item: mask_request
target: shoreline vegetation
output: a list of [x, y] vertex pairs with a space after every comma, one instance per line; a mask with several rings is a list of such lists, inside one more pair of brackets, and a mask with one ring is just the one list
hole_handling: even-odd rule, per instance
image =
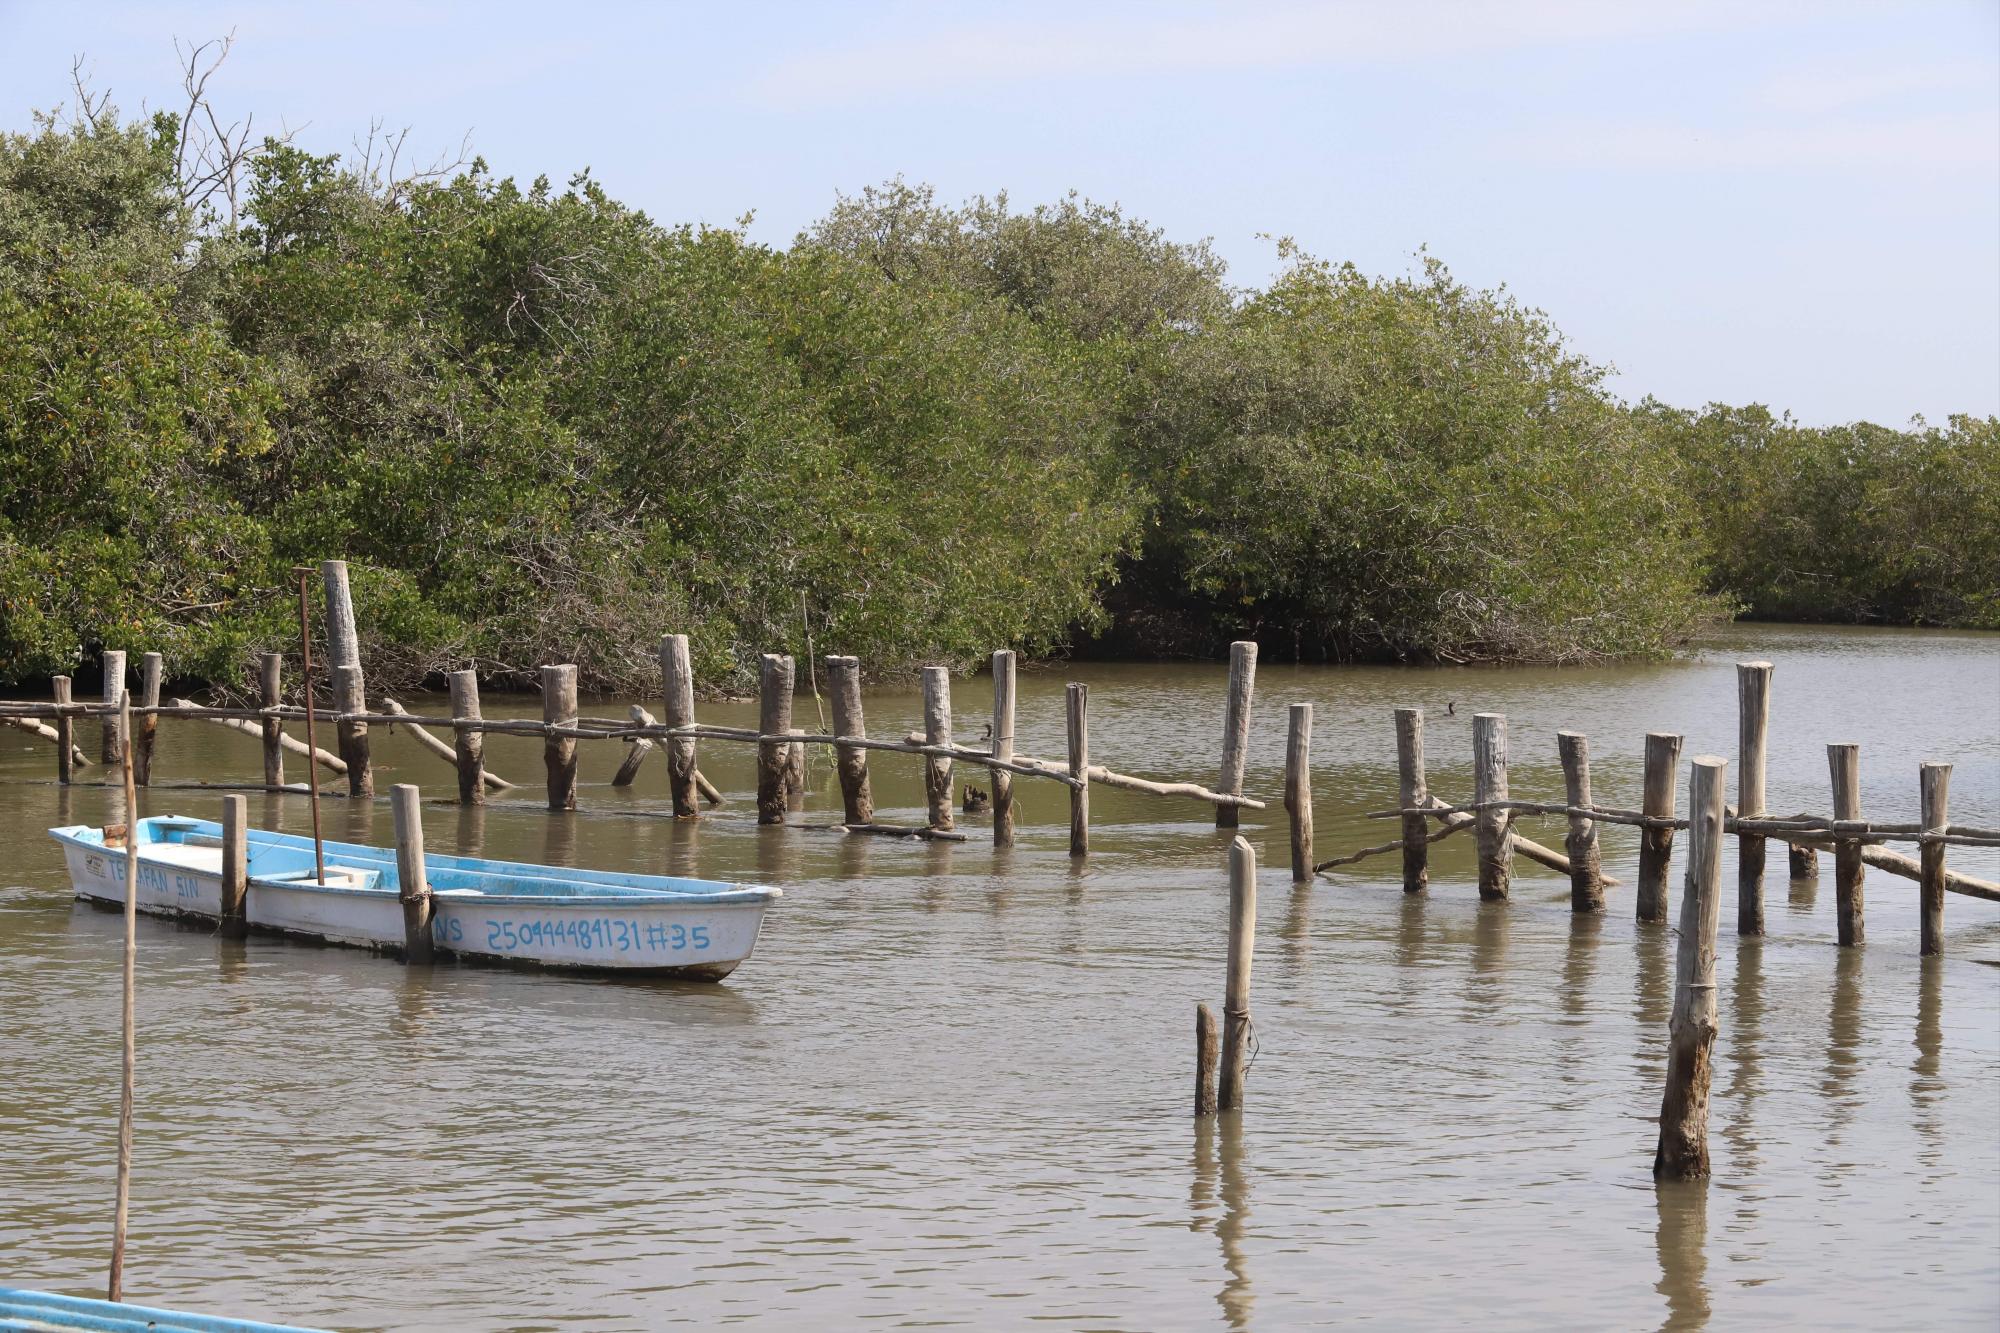
[[1022, 211], [1001, 195], [951, 206], [900, 180], [847, 197], [785, 249], [752, 243], [742, 229], [662, 225], [619, 203], [585, 171], [562, 188], [497, 178], [478, 160], [410, 173], [374, 143], [345, 158], [191, 132], [171, 113], [131, 122], [81, 89], [74, 107], [0, 139], [0, 679], [15, 684], [76, 668], [104, 646], [163, 651], [169, 676], [244, 691], [260, 651], [295, 644], [292, 566], [334, 556], [349, 561], [371, 684], [405, 690], [469, 664], [497, 686], [530, 684], [541, 662], [576, 662], [589, 689], [651, 689], [659, 634], [688, 632], [702, 681], [742, 687], [765, 651], [852, 653], [879, 675], [942, 661], [966, 668], [1002, 645], [1036, 655], [1209, 658], [1250, 637], [1274, 660], [1563, 663], [1670, 653], [1726, 617], [2000, 629], [2000, 418], [1807, 428], [1761, 406], [1622, 404], [1543, 313], [1461, 283], [1428, 254], [1405, 276], [1373, 277], [1278, 242], [1285, 267], [1262, 289], [1232, 288], [1216, 255], [1077, 195]]

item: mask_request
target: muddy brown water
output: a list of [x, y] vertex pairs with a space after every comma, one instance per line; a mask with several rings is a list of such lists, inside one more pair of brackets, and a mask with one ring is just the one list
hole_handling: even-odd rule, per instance
[[[1687, 662], [1581, 670], [1385, 670], [1264, 665], [1258, 680], [1249, 788], [1274, 808], [1245, 822], [1262, 864], [1248, 1111], [1207, 1124], [1189, 1118], [1193, 1003], [1222, 993], [1225, 841], [1204, 806], [1096, 788], [1089, 862], [1070, 863], [1063, 790], [1023, 779], [1019, 845], [923, 845], [754, 826], [748, 748], [704, 744], [702, 765], [731, 799], [693, 828], [669, 821], [657, 755], [630, 792], [608, 786], [623, 747], [585, 744], [579, 816], [539, 810], [539, 742], [491, 737], [488, 762], [524, 790], [481, 811], [453, 807], [450, 770], [404, 737], [375, 736], [380, 782], [422, 782], [430, 847], [516, 859], [770, 881], [786, 889], [754, 957], [724, 985], [610, 982], [455, 965], [417, 972], [368, 954], [140, 921], [138, 1106], [127, 1296], [136, 1301], [338, 1328], [954, 1325], [1141, 1329], [1317, 1325], [1995, 1327], [2000, 1290], [2000, 906], [1949, 896], [1945, 958], [1919, 960], [1915, 885], [1871, 870], [1864, 948], [1835, 947], [1832, 882], [1790, 883], [1774, 850], [1764, 940], [1735, 938], [1733, 846], [1726, 851], [1710, 1183], [1656, 1188], [1650, 1176], [1670, 1002], [1673, 932], [1633, 922], [1631, 831], [1605, 830], [1611, 911], [1573, 919], [1562, 879], [1519, 861], [1512, 902], [1479, 904], [1468, 837], [1438, 845], [1431, 892], [1405, 898], [1393, 854], [1299, 892], [1289, 886], [1280, 793], [1286, 703], [1313, 700], [1319, 855], [1395, 836], [1363, 812], [1394, 804], [1393, 704], [1426, 706], [1433, 790], [1468, 797], [1471, 713], [1509, 714], [1515, 794], [1558, 796], [1557, 728], [1589, 733], [1599, 800], [1636, 806], [1645, 731], [1684, 731], [1687, 754], [1735, 754], [1734, 660], [1773, 659], [1770, 809], [1827, 809], [1826, 741], [1859, 740], [1866, 813], [1916, 819], [1918, 760], [1952, 758], [1955, 819], [2000, 825], [2000, 637], [1738, 626]], [[73, 903], [49, 824], [103, 822], [117, 799], [101, 786], [55, 787], [50, 748], [11, 731], [0, 742], [0, 1282], [98, 1294], [108, 1253], [118, 1082], [119, 917]], [[1060, 756], [1062, 681], [1090, 682], [1093, 759], [1130, 772], [1212, 779], [1219, 748], [1222, 667], [1080, 664], [1023, 675], [1019, 750]], [[257, 742], [200, 723], [165, 722], [145, 812], [215, 815], [221, 798], [173, 782], [258, 779]], [[871, 767], [884, 819], [921, 822], [919, 761], [878, 754]], [[388, 843], [389, 807], [327, 802], [328, 836]], [[913, 692], [868, 695], [870, 729], [897, 735], [921, 716]], [[984, 677], [955, 683], [959, 734], [978, 735], [991, 691]], [[303, 831], [304, 799], [256, 794], [253, 823]], [[821, 759], [803, 821], [837, 819], [838, 787]], [[2000, 877], [1994, 853], [1952, 850], [1953, 865]], [[714, 705], [706, 720], [749, 723], [750, 705]], [[489, 713], [530, 715], [534, 702], [489, 700]]]

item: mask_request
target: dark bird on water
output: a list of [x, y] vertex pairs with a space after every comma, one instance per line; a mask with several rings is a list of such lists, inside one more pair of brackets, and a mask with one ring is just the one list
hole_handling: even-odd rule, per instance
[[1446, 712], [1446, 716], [1455, 716], [1455, 700], [1448, 701]]

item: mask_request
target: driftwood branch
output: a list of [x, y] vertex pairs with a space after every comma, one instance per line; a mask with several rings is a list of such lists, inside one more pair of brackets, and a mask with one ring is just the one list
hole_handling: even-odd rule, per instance
[[[204, 709], [184, 699], [176, 699], [159, 710], [160, 715], [190, 717], [212, 722], [263, 741], [262, 727], [238, 716], [223, 715], [223, 711]], [[336, 774], [345, 774], [349, 768], [344, 760], [322, 749], [313, 749], [303, 742], [281, 732], [279, 740], [286, 749], [299, 754], [311, 754], [320, 766]], [[228, 710], [232, 714], [241, 712], [259, 718], [266, 715], [256, 710]], [[282, 715], [291, 710], [272, 710]]]
[[[422, 746], [456, 768], [458, 760], [455, 748], [430, 732], [414, 720], [404, 707], [392, 698], [384, 697], [383, 704], [389, 714], [407, 720], [403, 723]], [[518, 786], [482, 767], [482, 775], [485, 786], [494, 791], [514, 790]]]
[[[52, 743], [59, 743], [58, 730], [30, 717], [22, 716], [8, 716], [0, 719], [22, 731], [38, 736]], [[91, 762], [80, 747], [71, 744], [72, 762], [77, 767], [87, 766]]]

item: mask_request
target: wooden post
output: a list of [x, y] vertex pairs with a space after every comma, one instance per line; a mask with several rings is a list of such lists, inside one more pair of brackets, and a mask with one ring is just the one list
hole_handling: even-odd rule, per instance
[[[1478, 872], [1478, 895], [1485, 900], [1506, 900], [1510, 890], [1512, 849], [1509, 812], [1502, 808], [1477, 812]], [[1473, 718], [1474, 773], [1474, 803], [1508, 800], [1506, 716], [1495, 713], [1479, 713]]]
[[[136, 721], [134, 767], [136, 785], [150, 786], [150, 773], [159, 721], [157, 714], [145, 711]], [[163, 673], [163, 654], [156, 652], [148, 652], [142, 655], [140, 695], [141, 708], [151, 709], [159, 707]]]
[[1284, 803], [1290, 819], [1292, 880], [1295, 884], [1308, 883], [1313, 877], [1314, 824], [1310, 768], [1310, 752], [1313, 712], [1312, 703], [1294, 703], [1288, 707], [1288, 731]]
[[1215, 1114], [1217, 1110], [1216, 1074], [1219, 1051], [1219, 1032], [1214, 1014], [1207, 1004], [1198, 1003], [1196, 1007], [1196, 1066], [1194, 1115], [1198, 1117]]
[[[686, 634], [673, 634], [662, 637], [659, 651], [663, 680], [663, 710], [666, 725], [671, 729], [695, 725], [693, 677], [688, 640]], [[696, 741], [692, 738], [671, 738], [666, 745], [671, 797], [675, 818], [696, 819], [699, 813], [696, 801]]]
[[[271, 715], [262, 722], [262, 742], [265, 786], [267, 790], [280, 790], [285, 784], [281, 719]], [[260, 655], [260, 708], [274, 709], [282, 706], [282, 676], [283, 654], [278, 652], [265, 652]]]
[[[1604, 887], [1595, 821], [1587, 815], [1570, 815], [1565, 850], [1570, 862], [1572, 913], [1585, 914], [1605, 910]], [[1565, 779], [1566, 804], [1574, 808], [1592, 806], [1592, 797], [1587, 738], [1582, 733], [1560, 730], [1557, 735], [1559, 751]]]
[[[1943, 924], [1946, 845], [1933, 841], [1920, 844], [1921, 881], [1920, 954], [1942, 955], [1944, 937]], [[1920, 767], [1921, 820], [1925, 831], [1943, 833], [1948, 825], [1948, 796], [1952, 764], [1925, 761]]]
[[[826, 656], [824, 665], [828, 673], [834, 728], [836, 736], [866, 738], [866, 728], [862, 702], [859, 660], [854, 656]], [[836, 765], [843, 798], [843, 822], [849, 825], [865, 825], [873, 822], [874, 810], [868, 768], [867, 749], [855, 746], [836, 746]]]
[[[1766, 815], [1766, 750], [1772, 663], [1759, 661], [1738, 664], [1739, 708], [1739, 736], [1737, 782], [1737, 807], [1740, 818]], [[1766, 860], [1766, 838], [1752, 834], [1738, 834], [1738, 930], [1740, 935], [1761, 935], [1764, 931], [1763, 879]]]
[[[1861, 859], [1861, 843], [1853, 839], [1836, 840], [1834, 851], [1838, 943], [1842, 946], [1860, 945], [1865, 939], [1864, 902], [1865, 867]], [[1833, 804], [1833, 819], [1838, 820], [1861, 820], [1857, 744], [1828, 744]]]
[[[1669, 905], [1668, 876], [1675, 831], [1672, 827], [1649, 827], [1642, 830], [1635, 902], [1636, 919], [1643, 921], [1665, 921]], [[1653, 731], [1646, 736], [1642, 814], [1652, 818], [1674, 819], [1676, 802], [1675, 783], [1678, 758], [1683, 743], [1680, 735]]]
[[[116, 710], [125, 694], [126, 652], [119, 650], [105, 650], [101, 656], [103, 683], [103, 703]], [[124, 751], [119, 714], [114, 711], [103, 715], [102, 726], [101, 759], [105, 765], [117, 765], [123, 763]]]
[[[405, 961], [411, 964], [426, 964], [433, 961], [434, 948], [431, 924], [433, 903], [427, 879], [418, 787], [413, 784], [395, 784], [391, 791], [400, 901], [403, 910], [405, 939], [404, 947]], [[548, 681], [551, 668], [544, 667], [544, 681]], [[572, 688], [575, 667], [569, 667]]]
[[[1425, 769], [1423, 712], [1419, 707], [1400, 707], [1395, 710], [1399, 776], [1398, 781], [1399, 808], [1409, 810], [1424, 806], [1429, 799]], [[1428, 882], [1428, 820], [1420, 815], [1405, 815], [1401, 822], [1403, 877], [1403, 888], [1406, 893], [1424, 892]]]
[[1819, 871], [1818, 848], [1810, 846], [1803, 846], [1795, 843], [1788, 846], [1788, 868], [1789, 876], [1792, 880], [1817, 879]]
[[[115, 1302], [122, 1299], [122, 1272], [128, 1225], [136, 1056], [135, 986], [136, 982], [136, 901], [138, 893], [138, 831], [139, 813], [130, 748], [126, 744], [117, 756], [106, 760], [122, 764], [126, 833], [125, 840], [122, 971], [122, 1075], [116, 1172], [114, 1232], [107, 1297]], [[114, 701], [119, 711], [111, 720], [117, 735], [128, 740], [131, 734], [130, 695], [122, 688], [123, 654], [119, 652], [117, 676], [106, 675], [119, 684]]]
[[[1216, 791], [1237, 796], [1243, 793], [1258, 645], [1251, 641], [1238, 641], [1231, 644], [1228, 684], [1220, 774]], [[1215, 820], [1216, 828], [1236, 828], [1239, 824], [1239, 808], [1233, 805], [1217, 805]]]
[[1718, 1028], [1715, 969], [1724, 814], [1724, 759], [1702, 755], [1691, 763], [1688, 861], [1679, 931], [1675, 998], [1670, 1023], [1670, 1050], [1654, 1170], [1656, 1179], [1695, 1179], [1710, 1173], [1707, 1134], [1712, 1051]]
[[[74, 776], [73, 721], [68, 715], [59, 712], [54, 721], [58, 759], [58, 781], [63, 785], [71, 784]], [[53, 701], [59, 706], [73, 703], [72, 678], [66, 675], [52, 677]]]
[[[1016, 655], [1013, 650], [1001, 649], [992, 653], [993, 705], [990, 750], [995, 759], [1011, 761], [1014, 751], [1016, 690]], [[1015, 815], [1011, 772], [996, 768], [991, 771], [993, 830], [994, 846], [1010, 846], [1014, 843]]]
[[[795, 680], [793, 658], [780, 654], [764, 654], [761, 659], [759, 733], [768, 736], [788, 734], [791, 726], [791, 711]], [[758, 823], [767, 825], [783, 823], [788, 809], [786, 776], [790, 746], [785, 741], [766, 741], [758, 745]]]
[[1077, 858], [1086, 855], [1089, 849], [1089, 813], [1087, 684], [1069, 683], [1066, 687], [1066, 720], [1069, 775], [1077, 781], [1070, 791], [1070, 855]]
[[1241, 1109], [1251, 1021], [1249, 1001], [1256, 915], [1256, 855], [1250, 843], [1240, 835], [1234, 839], [1229, 854], [1230, 891], [1228, 933], [1228, 957], [1222, 1045], [1222, 1063], [1218, 1104], [1220, 1111]]
[[333, 665], [330, 671], [335, 710], [343, 716], [337, 725], [337, 745], [340, 756], [346, 764], [350, 798], [367, 799], [374, 795], [369, 727], [365, 722], [348, 720], [346, 715], [367, 712], [363, 672], [358, 665]]
[[247, 840], [248, 822], [246, 797], [232, 794], [223, 797], [222, 834], [222, 860], [220, 902], [220, 933], [227, 938], [242, 938], [247, 932]]
[[347, 563], [341, 560], [326, 560], [321, 562], [320, 569], [325, 598], [325, 627], [327, 646], [327, 663], [330, 668], [345, 666], [360, 666], [357, 623], [354, 612]]
[[[469, 727], [454, 727], [454, 754], [457, 766], [459, 801], [462, 805], [483, 805], [485, 798], [485, 781], [483, 769], [483, 732]], [[469, 669], [448, 673], [450, 709], [454, 719], [469, 722], [483, 720], [476, 671]]]
[[[924, 667], [922, 674], [922, 694], [925, 743], [932, 746], [948, 746], [952, 744], [950, 681], [948, 668], [940, 666]], [[955, 828], [952, 806], [952, 761], [949, 757], [932, 755], [925, 758], [925, 786], [929, 827], [949, 832]]]
[[[577, 743], [575, 737], [552, 735], [546, 736], [544, 750], [549, 810], [575, 810], [576, 803]], [[578, 715], [577, 668], [574, 664], [555, 664], [541, 667], [544, 723], [572, 727]]]
[[[805, 744], [801, 741], [794, 739], [786, 749], [786, 789], [788, 810], [795, 811], [804, 809], [807, 768]], [[803, 728], [791, 727], [788, 734], [799, 736], [806, 734]]]

